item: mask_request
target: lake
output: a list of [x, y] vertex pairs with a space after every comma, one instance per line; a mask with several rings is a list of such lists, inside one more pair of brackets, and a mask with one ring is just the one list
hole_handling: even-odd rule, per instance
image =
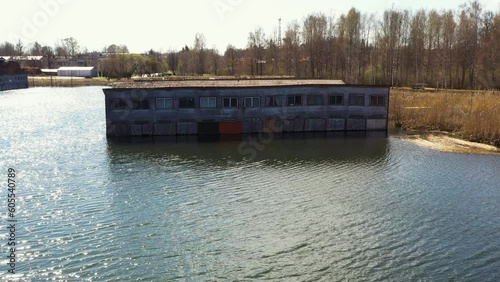
[[0, 169], [4, 192], [0, 193], [2, 225], [7, 226], [7, 169], [16, 169], [16, 240], [16, 275], [8, 274], [8, 231], [4, 226], [1, 230], [1, 277], [8, 277], [15, 281], [176, 281], [407, 281], [411, 280], [500, 281], [500, 156], [445, 153], [431, 150], [391, 136], [340, 135], [328, 136], [323, 134], [276, 136], [252, 155], [242, 154], [241, 145], [247, 139], [204, 142], [184, 137], [171, 139], [147, 138], [108, 140], [105, 134], [104, 96], [100, 87], [77, 88], [37, 88], [0, 92]]

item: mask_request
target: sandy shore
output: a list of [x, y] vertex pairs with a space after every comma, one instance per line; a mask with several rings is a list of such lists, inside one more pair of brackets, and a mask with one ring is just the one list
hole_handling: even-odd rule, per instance
[[474, 154], [483, 154], [500, 155], [500, 148], [490, 145], [472, 142], [467, 141], [455, 138], [442, 133], [431, 133], [427, 134], [403, 135], [397, 137], [406, 140], [407, 140], [416, 144], [424, 147], [445, 152], [463, 153]]

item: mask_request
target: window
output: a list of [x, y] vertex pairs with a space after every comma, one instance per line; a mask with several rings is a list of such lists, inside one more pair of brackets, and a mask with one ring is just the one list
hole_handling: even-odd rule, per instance
[[282, 107], [283, 105], [283, 97], [281, 96], [266, 96], [266, 106], [269, 107]]
[[245, 97], [244, 104], [245, 108], [256, 108], [260, 107], [260, 97]]
[[363, 94], [355, 94], [351, 93], [350, 95], [349, 93], [349, 105], [352, 106], [364, 106], [365, 104], [365, 95]]
[[321, 95], [311, 95], [307, 97], [307, 105], [311, 106], [322, 105], [323, 105], [323, 96]]
[[370, 106], [385, 106], [385, 97], [380, 95], [372, 95], [374, 96], [370, 96]]
[[238, 98], [234, 97], [224, 97], [223, 100], [223, 107], [226, 108], [237, 108], [238, 106]]
[[149, 100], [145, 99], [132, 99], [131, 102], [131, 109], [134, 110], [145, 110], [149, 109]]
[[195, 102], [194, 98], [180, 98], [179, 101], [179, 108], [195, 108]]
[[216, 108], [216, 97], [201, 97], [200, 100], [200, 108]]
[[295, 96], [288, 96], [288, 101], [287, 105], [290, 106], [301, 106], [302, 104], [302, 96], [298, 95], [293, 95]]
[[111, 99], [110, 106], [111, 110], [127, 110], [128, 108], [128, 106], [125, 100], [123, 99], [113, 99], [112, 101]]
[[157, 98], [156, 101], [156, 109], [159, 110], [171, 109], [173, 107], [172, 98]]
[[344, 103], [343, 98], [344, 98], [343, 94], [335, 94], [337, 95], [333, 95], [329, 96], [329, 105], [343, 105]]

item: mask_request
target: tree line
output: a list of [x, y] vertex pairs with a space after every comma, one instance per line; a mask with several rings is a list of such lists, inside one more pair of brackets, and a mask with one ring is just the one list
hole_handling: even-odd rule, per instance
[[[500, 76], [500, 12], [484, 10], [480, 2], [472, 1], [462, 5], [456, 10], [420, 10], [416, 11], [389, 9], [379, 19], [373, 14], [364, 14], [354, 8], [336, 17], [318, 13], [309, 14], [302, 21], [294, 20], [284, 28], [282, 39], [277, 31], [267, 34], [260, 26], [249, 33], [247, 45], [241, 49], [229, 44], [222, 54], [216, 47], [208, 48], [204, 34], [196, 34], [193, 44], [180, 49], [163, 52], [151, 50], [142, 54], [129, 54], [126, 45], [110, 45], [102, 50], [111, 54], [100, 66], [105, 75], [116, 78], [152, 73], [162, 73], [168, 70], [178, 75], [188, 75], [273, 76], [291, 76], [299, 78], [322, 78], [341, 79], [347, 83], [360, 84], [388, 84], [396, 86], [409, 86], [414, 83], [425, 83], [429, 86], [444, 88], [471, 88], [476, 89], [497, 87]], [[28, 53], [34, 55], [57, 55], [76, 56], [84, 51], [73, 38], [63, 40], [53, 48], [35, 43], [26, 51], [22, 42], [0, 44], [0, 55]]]

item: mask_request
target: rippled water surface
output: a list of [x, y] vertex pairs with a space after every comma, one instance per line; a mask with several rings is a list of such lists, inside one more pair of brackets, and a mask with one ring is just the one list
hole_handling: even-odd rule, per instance
[[[8, 166], [18, 170], [18, 274], [9, 278], [25, 281], [64, 280], [71, 281], [168, 281], [344, 281], [421, 280], [500, 281], [500, 157], [443, 153], [425, 149], [395, 138], [296, 136], [292, 138], [276, 138], [251, 160], [237, 152], [241, 141], [195, 142], [181, 138], [175, 142], [157, 139], [107, 140], [105, 134], [104, 97], [100, 88], [80, 88], [66, 89], [35, 88], [24, 90], [0, 92], [0, 167], [4, 180]], [[1, 277], [6, 277], [6, 247], [2, 247]], [[4, 227], [0, 232], [2, 246], [6, 246], [7, 234]], [[0, 211], [2, 222], [6, 221], [6, 204], [1, 205], [5, 211]], [[6, 202], [6, 185], [0, 197], [2, 203]]]

